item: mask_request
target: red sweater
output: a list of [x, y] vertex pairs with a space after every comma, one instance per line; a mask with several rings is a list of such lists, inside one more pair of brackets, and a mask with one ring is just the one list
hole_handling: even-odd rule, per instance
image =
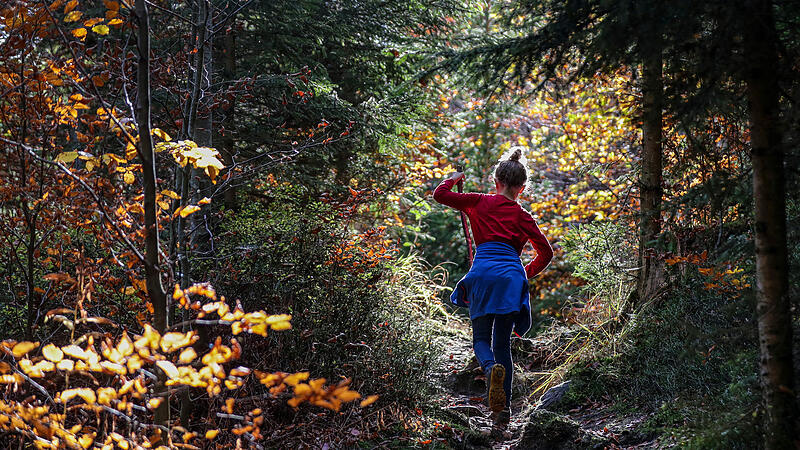
[[535, 276], [547, 267], [553, 257], [553, 250], [546, 238], [542, 233], [530, 213], [524, 210], [517, 202], [499, 194], [461, 193], [451, 192], [455, 183], [453, 179], [445, 179], [435, 190], [433, 196], [436, 201], [445, 205], [450, 206], [466, 213], [470, 221], [472, 232], [476, 245], [492, 241], [507, 243], [516, 249], [520, 254], [525, 244], [530, 240], [536, 252], [536, 256], [525, 268], [528, 279]]

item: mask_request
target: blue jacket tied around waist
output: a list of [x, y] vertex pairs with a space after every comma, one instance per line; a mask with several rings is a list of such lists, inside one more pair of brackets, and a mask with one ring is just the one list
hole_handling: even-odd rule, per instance
[[518, 253], [511, 245], [500, 242], [486, 242], [477, 246], [476, 252], [471, 269], [457, 284], [450, 298], [454, 305], [468, 307], [471, 320], [489, 314], [508, 314], [515, 313], [514, 326], [516, 332], [521, 336], [531, 327], [529, 288], [526, 274]]

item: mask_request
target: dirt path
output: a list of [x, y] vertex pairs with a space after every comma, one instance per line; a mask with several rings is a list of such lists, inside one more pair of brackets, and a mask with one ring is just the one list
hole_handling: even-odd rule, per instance
[[[556, 413], [540, 407], [538, 399], [530, 396], [533, 390], [531, 373], [545, 370], [539, 365], [538, 358], [517, 358], [511, 421], [504, 431], [493, 430], [484, 398], [486, 390], [485, 378], [474, 356], [471, 346], [469, 323], [465, 321], [454, 324], [461, 331], [448, 341], [447, 350], [436, 373], [436, 379], [441, 387], [440, 406], [447, 414], [453, 427], [461, 429], [460, 439], [452, 448], [467, 449], [518, 450], [555, 449], [583, 449], [587, 448], [630, 449], [653, 448], [657, 443], [637, 431], [638, 426], [647, 418], [635, 415], [619, 418], [609, 403], [588, 402], [565, 413]], [[541, 341], [516, 342], [517, 347], [527, 348], [527, 352], [546, 352]], [[558, 393], [557, 388], [549, 394]]]
[[527, 418], [525, 412], [530, 406], [526, 395], [516, 395], [512, 400], [512, 414], [511, 421], [505, 431], [493, 431], [488, 408], [485, 401], [486, 381], [481, 369], [474, 357], [470, 335], [469, 323], [461, 322], [457, 325], [462, 333], [452, 338], [436, 376], [443, 390], [439, 400], [442, 408], [451, 413], [455, 423], [469, 430], [464, 435], [464, 446], [459, 448], [513, 449], [523, 430]]

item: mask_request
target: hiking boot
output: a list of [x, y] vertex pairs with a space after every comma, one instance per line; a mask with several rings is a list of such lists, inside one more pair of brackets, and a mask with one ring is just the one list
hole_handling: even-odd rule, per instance
[[506, 394], [504, 390], [505, 368], [500, 364], [494, 364], [489, 371], [488, 388], [488, 398], [489, 408], [493, 413], [497, 413], [503, 410], [506, 405]]
[[508, 425], [510, 421], [510, 415], [511, 415], [509, 407], [505, 407], [500, 411], [492, 414], [493, 426], [501, 429], [505, 429]]

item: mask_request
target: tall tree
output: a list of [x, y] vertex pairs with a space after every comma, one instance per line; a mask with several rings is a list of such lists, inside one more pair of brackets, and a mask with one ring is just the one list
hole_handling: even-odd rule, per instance
[[[135, 7], [138, 58], [137, 71], [137, 95], [135, 111], [138, 134], [138, 155], [142, 162], [144, 194], [145, 256], [144, 264], [145, 268], [147, 292], [154, 309], [154, 325], [156, 330], [163, 334], [166, 330], [168, 323], [167, 297], [161, 278], [160, 251], [156, 196], [157, 188], [156, 161], [151, 132], [150, 60], [150, 32], [148, 11], [145, 0], [136, 0]], [[161, 426], [169, 422], [169, 401], [162, 401], [155, 411], [155, 422]], [[160, 380], [164, 383], [165, 377], [161, 376]]]
[[640, 198], [639, 253], [638, 300], [643, 302], [655, 293], [663, 279], [660, 273], [661, 265], [651, 249], [652, 244], [658, 237], [661, 231], [662, 174], [663, 94], [663, 66], [660, 32], [658, 28], [648, 40], [650, 44], [641, 46], [650, 49], [643, 57], [642, 70], [642, 127], [641, 168], [639, 184]]
[[138, 59], [137, 80], [136, 120], [138, 128], [138, 154], [143, 166], [145, 226], [145, 264], [147, 291], [154, 308], [154, 326], [160, 332], [164, 332], [167, 326], [166, 294], [161, 281], [159, 247], [159, 240], [156, 197], [157, 186], [156, 165], [151, 132], [150, 106], [150, 36], [148, 12], [145, 0], [137, 0], [135, 4], [135, 14], [138, 26], [137, 35]]
[[778, 42], [771, 0], [748, 0], [742, 10], [750, 20], [744, 28], [744, 57], [748, 64], [745, 75], [750, 113], [753, 174], [753, 192], [755, 207], [756, 285], [758, 324], [761, 355], [761, 385], [766, 414], [765, 428], [766, 448], [771, 449], [791, 448], [795, 439], [795, 423], [797, 411], [793, 381], [791, 306], [788, 285], [789, 268], [787, 255], [784, 159], [778, 92], [779, 80], [775, 69], [778, 64], [777, 48]]

